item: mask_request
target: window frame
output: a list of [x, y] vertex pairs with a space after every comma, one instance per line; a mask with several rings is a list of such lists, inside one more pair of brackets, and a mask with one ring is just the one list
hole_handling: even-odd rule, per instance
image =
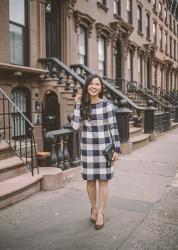
[[10, 63], [16, 65], [24, 66], [28, 66], [29, 64], [29, 52], [28, 46], [29, 48], [28, 39], [28, 1], [24, 0], [24, 25], [10, 20], [10, 4], [9, 7], [9, 36], [10, 34], [10, 26], [13, 25], [16, 27], [21, 28], [22, 30], [23, 52], [23, 59], [22, 57], [23, 64], [19, 64], [14, 62], [11, 62], [11, 58], [9, 58]]
[[159, 32], [160, 45], [159, 43], [160, 46], [160, 50], [163, 51], [163, 27], [160, 27]]
[[149, 40], [150, 36], [150, 16], [147, 12], [146, 14], [146, 22], [147, 20], [146, 27], [146, 38], [148, 38]]
[[172, 37], [170, 35], [170, 41], [169, 39], [170, 43], [170, 56], [172, 59]]
[[154, 27], [153, 30], [153, 41], [156, 46], [157, 42], [157, 23], [155, 22], [153, 22], [153, 27], [155, 24], [155, 34], [154, 31]]
[[[131, 0], [127, 0], [127, 19], [128, 23], [132, 24], [133, 20], [132, 13], [132, 0]], [[130, 11], [128, 8], [128, 1], [129, 1], [130, 7]]]
[[[137, 28], [138, 32], [141, 32], [142, 34], [142, 7], [139, 5], [137, 5]], [[139, 16], [138, 18], [138, 14], [139, 12]]]
[[[106, 39], [102, 34], [98, 39], [98, 72], [99, 70], [99, 62], [102, 62], [103, 63], [103, 75], [100, 76], [102, 77], [106, 77], [107, 71], [106, 73], [107, 59], [107, 52]], [[104, 52], [103, 50], [104, 54], [104, 60], [102, 61], [99, 59], [99, 40], [102, 39], [103, 39], [104, 45]]]
[[161, 2], [159, 0], [159, 16], [163, 17], [162, 16], [163, 12], [163, 6]]
[[[114, 0], [113, 4], [114, 2], [114, 15], [119, 16], [121, 16], [121, 0]], [[117, 13], [116, 10], [116, 9], [118, 9]]]
[[79, 38], [80, 34], [78, 34], [77, 43], [78, 60], [81, 60], [79, 59], [80, 55], [84, 57], [84, 65], [86, 65], [87, 67], [88, 63], [88, 32], [87, 28], [83, 25], [82, 24], [79, 26], [79, 30], [82, 29], [84, 30], [84, 34], [85, 38], [84, 36], [85, 49], [85, 53], [84, 55], [79, 53], [79, 46], [78, 41], [79, 43]]

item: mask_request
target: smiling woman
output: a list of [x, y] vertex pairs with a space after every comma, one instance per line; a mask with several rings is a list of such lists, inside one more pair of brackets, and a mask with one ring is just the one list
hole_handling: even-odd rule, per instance
[[[118, 153], [120, 153], [120, 144], [118, 130], [114, 108], [110, 101], [103, 99], [103, 86], [102, 79], [97, 75], [91, 75], [86, 81], [82, 94], [78, 93], [75, 98], [75, 102], [76, 102], [72, 119], [72, 127], [76, 130], [82, 127], [81, 138], [81, 160], [82, 164], [81, 169], [82, 178], [87, 181], [87, 190], [91, 204], [91, 221], [95, 223], [95, 230], [101, 229], [104, 225], [104, 209], [107, 201], [108, 193], [108, 180], [113, 177], [113, 167], [110, 161], [105, 158], [103, 152], [112, 142], [114, 145], [114, 153], [112, 158], [112, 162], [118, 159]], [[97, 196], [96, 181], [99, 181], [99, 205], [97, 209], [97, 202], [96, 198]]]

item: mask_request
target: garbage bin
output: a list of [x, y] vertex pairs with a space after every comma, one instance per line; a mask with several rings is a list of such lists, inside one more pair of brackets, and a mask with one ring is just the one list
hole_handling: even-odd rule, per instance
[[36, 157], [38, 166], [41, 167], [49, 167], [50, 165], [50, 159], [51, 153], [49, 152], [37, 152]]

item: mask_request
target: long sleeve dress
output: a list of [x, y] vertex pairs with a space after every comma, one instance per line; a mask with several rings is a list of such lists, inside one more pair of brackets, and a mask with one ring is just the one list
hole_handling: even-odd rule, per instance
[[97, 180], [95, 179], [103, 180], [107, 180], [112, 178], [114, 174], [113, 170], [113, 166], [107, 162], [103, 154], [103, 150], [107, 147], [106, 146], [112, 142], [114, 143], [115, 152], [120, 152], [120, 144], [119, 135], [115, 113], [114, 108], [112, 104], [109, 100], [102, 100], [95, 104], [91, 104], [91, 120], [81, 121], [80, 112], [80, 104], [75, 104], [73, 115], [71, 122], [71, 124], [74, 130], [78, 130], [82, 126], [81, 137], [81, 143], [80, 147], [81, 157], [81, 173], [84, 180]]

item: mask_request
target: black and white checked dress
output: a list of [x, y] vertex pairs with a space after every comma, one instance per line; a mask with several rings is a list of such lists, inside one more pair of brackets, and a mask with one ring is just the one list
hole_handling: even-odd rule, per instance
[[77, 130], [82, 126], [81, 139], [81, 172], [82, 176], [84, 180], [97, 180], [95, 179], [103, 180], [107, 180], [112, 178], [114, 173], [113, 170], [113, 166], [107, 162], [104, 155], [103, 156], [103, 151], [109, 143], [114, 142], [115, 150], [116, 152], [120, 152], [120, 145], [118, 129], [115, 114], [114, 108], [112, 104], [109, 100], [102, 100], [95, 104], [91, 104], [91, 120], [86, 120], [81, 122], [80, 111], [80, 104], [75, 104], [73, 115], [71, 122], [73, 129]]

